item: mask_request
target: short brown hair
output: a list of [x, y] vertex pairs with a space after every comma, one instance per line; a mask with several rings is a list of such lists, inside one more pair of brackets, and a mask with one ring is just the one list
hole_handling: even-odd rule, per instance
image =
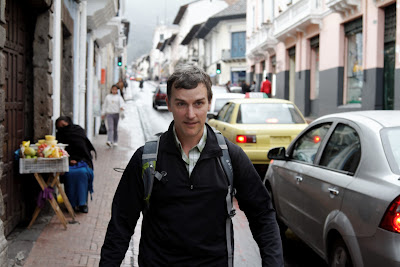
[[211, 101], [212, 97], [212, 92], [211, 88], [212, 84], [210, 76], [204, 71], [200, 68], [196, 66], [188, 64], [185, 64], [176, 69], [176, 70], [169, 78], [167, 82], [167, 95], [170, 100], [171, 96], [172, 89], [173, 85], [176, 89], [193, 89], [197, 87], [201, 83], [205, 85], [207, 89], [207, 93], [208, 101]]

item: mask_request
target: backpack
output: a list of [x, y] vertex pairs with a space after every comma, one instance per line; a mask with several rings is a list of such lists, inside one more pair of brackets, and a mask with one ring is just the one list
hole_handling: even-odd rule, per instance
[[[222, 156], [218, 158], [219, 165], [223, 170], [227, 179], [229, 184], [226, 199], [227, 208], [226, 231], [228, 258], [228, 265], [229, 267], [233, 266], [233, 251], [231, 237], [232, 237], [231, 226], [232, 218], [235, 216], [236, 212], [233, 206], [233, 198], [236, 192], [236, 191], [233, 187], [233, 171], [227, 145], [223, 136], [220, 132], [214, 129], [215, 134], [219, 145], [222, 150]], [[166, 177], [167, 173], [164, 171], [160, 172], [156, 171], [156, 163], [158, 151], [160, 136], [155, 140], [147, 141], [144, 146], [142, 157], [142, 176], [144, 184], [144, 197], [145, 207], [143, 213], [145, 214], [150, 206], [150, 201], [151, 193], [153, 188], [154, 178], [165, 184], [168, 181]]]

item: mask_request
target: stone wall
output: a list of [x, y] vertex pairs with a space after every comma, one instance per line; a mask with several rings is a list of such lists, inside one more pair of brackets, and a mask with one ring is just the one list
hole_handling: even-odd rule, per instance
[[52, 106], [53, 108], [53, 102], [51, 97], [53, 93], [52, 70], [52, 66], [51, 62], [53, 54], [52, 40], [53, 30], [53, 11], [50, 9], [38, 15], [34, 34], [33, 47], [33, 55], [34, 97], [33, 101], [34, 111], [34, 140], [42, 139], [44, 136], [52, 133], [53, 122], [51, 118], [53, 113]]
[[[3, 173], [3, 147], [5, 130], [3, 124], [5, 117], [5, 93], [4, 89], [5, 77], [5, 59], [3, 51], [5, 45], [6, 37], [5, 22], [6, 24], [5, 15], [5, 0], [0, 0], [0, 181]], [[0, 219], [0, 267], [4, 267], [7, 266], [8, 258], [8, 248], [7, 241], [4, 235], [3, 223]], [[4, 205], [2, 193], [0, 188], [0, 218], [4, 213]]]

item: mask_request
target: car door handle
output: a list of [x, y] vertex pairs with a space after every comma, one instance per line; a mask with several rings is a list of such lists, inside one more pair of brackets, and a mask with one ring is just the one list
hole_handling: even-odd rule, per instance
[[302, 182], [303, 178], [300, 176], [295, 176], [296, 181], [297, 183]]
[[332, 194], [336, 196], [339, 195], [339, 190], [338, 190], [334, 188], [328, 188], [328, 189], [331, 195]]

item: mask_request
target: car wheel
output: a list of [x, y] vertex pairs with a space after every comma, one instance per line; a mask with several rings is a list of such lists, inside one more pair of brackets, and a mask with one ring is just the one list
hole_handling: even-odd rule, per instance
[[153, 101], [153, 106], [152, 104], [153, 108], [153, 109], [157, 110], [155, 103]]
[[329, 266], [332, 267], [351, 267], [353, 266], [351, 258], [348, 250], [347, 247], [344, 242], [342, 238], [337, 238], [333, 244], [329, 254]]

